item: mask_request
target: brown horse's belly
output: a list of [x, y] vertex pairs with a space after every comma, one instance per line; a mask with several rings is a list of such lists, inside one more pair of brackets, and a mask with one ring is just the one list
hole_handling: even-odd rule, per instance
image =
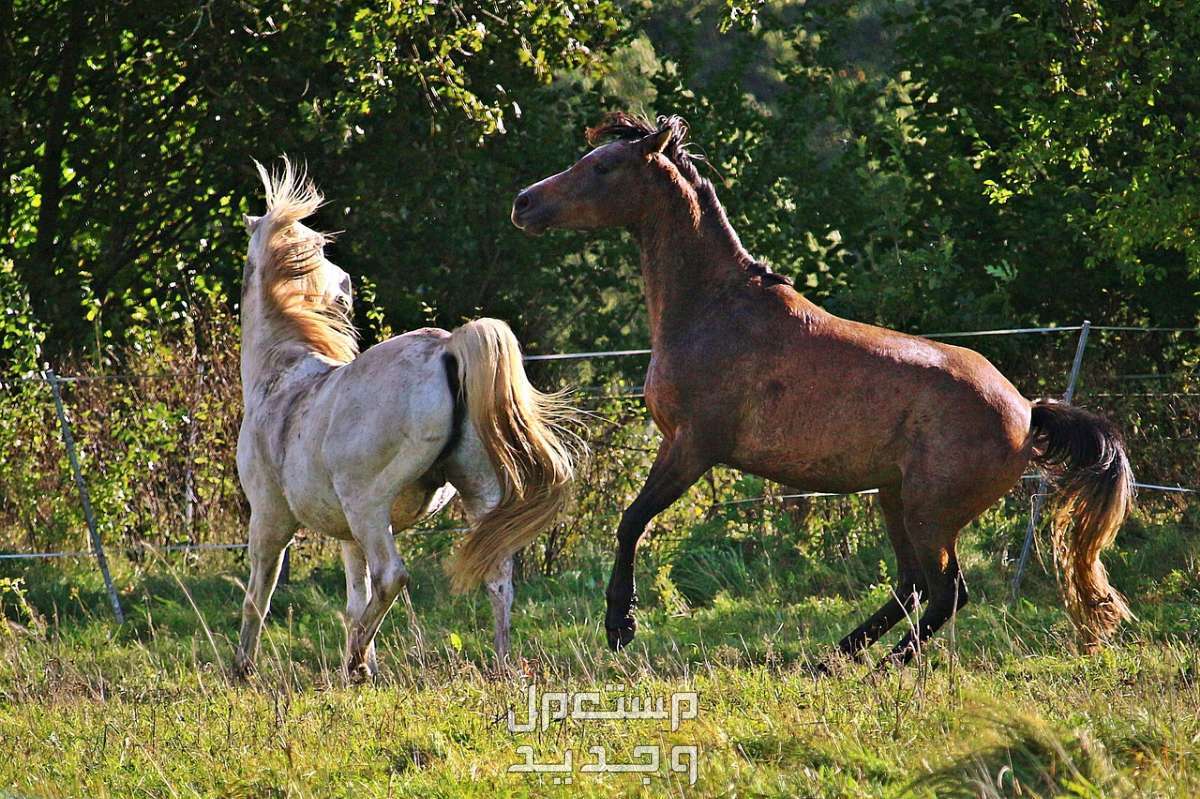
[[800, 443], [795, 451], [789, 451], [767, 448], [735, 452], [724, 462], [730, 466], [781, 483], [808, 491], [845, 493], [898, 484], [902, 476], [898, 458], [882, 458], [849, 448], [823, 452], [805, 451]]
[[814, 387], [802, 379], [775, 377], [748, 396], [739, 409], [733, 440], [721, 461], [745, 471], [806, 490], [833, 492], [855, 491], [898, 483], [904, 447], [904, 424], [907, 414], [903, 407], [882, 407], [875, 392], [853, 391], [838, 396], [832, 386]]
[[1028, 456], [1029, 403], [985, 361], [976, 380], [929, 375], [895, 387], [884, 380], [869, 386], [861, 382], [853, 390], [824, 403], [802, 403], [789, 396], [772, 405], [767, 391], [760, 395], [755, 414], [743, 413], [735, 444], [722, 461], [753, 474], [807, 490], [843, 493], [900, 484], [905, 474], [916, 469], [923, 479], [951, 483], [965, 477], [977, 483], [1005, 479], [1014, 468], [1019, 472]]

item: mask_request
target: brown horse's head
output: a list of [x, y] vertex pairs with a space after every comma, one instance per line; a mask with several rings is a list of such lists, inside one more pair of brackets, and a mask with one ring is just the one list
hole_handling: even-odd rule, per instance
[[[587, 141], [595, 148], [565, 171], [546, 178], [522, 190], [515, 199], [511, 218], [516, 227], [536, 235], [548, 228], [590, 229], [633, 225], [643, 218], [656, 200], [651, 189], [656, 175], [670, 181], [677, 180], [684, 169], [695, 171], [683, 147], [687, 131], [686, 123], [679, 117], [659, 117], [657, 125], [639, 117], [617, 112], [608, 115], [596, 126], [587, 130]], [[688, 183], [695, 174], [683, 176]]]

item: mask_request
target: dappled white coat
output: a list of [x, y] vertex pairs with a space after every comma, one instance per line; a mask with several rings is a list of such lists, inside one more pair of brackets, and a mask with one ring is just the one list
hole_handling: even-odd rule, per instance
[[[251, 506], [250, 568], [236, 668], [243, 674], [250, 672], [285, 548], [300, 525], [341, 539], [347, 582], [347, 670], [356, 679], [377, 672], [373, 638], [384, 616], [410, 578], [392, 535], [445, 505], [458, 490], [472, 528], [452, 571], [457, 585], [465, 588], [483, 578], [493, 606], [497, 657], [507, 658], [512, 597], [511, 556], [559, 511], [572, 470], [571, 454], [556, 426], [563, 406], [530, 387], [520, 364], [519, 348], [507, 326], [494, 320], [476, 320], [453, 332], [425, 328], [388, 340], [358, 355], [348, 318], [352, 302], [349, 275], [324, 257], [325, 237], [299, 223], [321, 203], [317, 190], [286, 162], [282, 174], [269, 176], [260, 168], [267, 193], [268, 214], [246, 220], [251, 236], [242, 292], [242, 376], [245, 413], [238, 443], [238, 471]], [[455, 394], [460, 384], [469, 392], [466, 402]]]

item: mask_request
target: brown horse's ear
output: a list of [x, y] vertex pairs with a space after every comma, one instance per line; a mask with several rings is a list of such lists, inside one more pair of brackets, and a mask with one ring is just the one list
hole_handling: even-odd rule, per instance
[[253, 216], [248, 214], [244, 214], [244, 222], [247, 232], [253, 234], [257, 228], [262, 219], [262, 216]]
[[671, 139], [673, 132], [670, 128], [665, 128], [657, 132], [648, 135], [641, 140], [641, 144], [644, 150], [644, 155], [649, 156], [663, 152]]

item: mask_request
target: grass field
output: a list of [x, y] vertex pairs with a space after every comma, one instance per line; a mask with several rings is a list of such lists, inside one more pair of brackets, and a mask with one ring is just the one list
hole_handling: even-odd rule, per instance
[[[0, 637], [0, 796], [399, 796], [686, 795], [709, 796], [1200, 796], [1200, 547], [1194, 511], [1131, 522], [1113, 562], [1114, 582], [1128, 591], [1138, 618], [1110, 650], [1091, 656], [1073, 655], [1070, 629], [1055, 597], [1053, 580], [1034, 562], [1024, 601], [1006, 607], [1007, 569], [992, 552], [996, 535], [1014, 536], [1019, 520], [992, 513], [966, 537], [965, 560], [974, 601], [940, 637], [922, 665], [884, 673], [848, 663], [837, 676], [814, 680], [809, 665], [884, 598], [882, 536], [869, 532], [852, 554], [833, 564], [720, 545], [719, 529], [701, 524], [673, 553], [653, 547], [639, 567], [643, 589], [640, 635], [629, 652], [605, 652], [600, 624], [608, 560], [598, 548], [561, 575], [528, 577], [517, 586], [513, 671], [498, 675], [490, 663], [490, 609], [483, 595], [452, 597], [432, 555], [409, 560], [415, 579], [409, 605], [397, 604], [380, 634], [382, 678], [375, 686], [347, 687], [339, 672], [343, 583], [330, 549], [299, 549], [292, 582], [278, 592], [255, 682], [233, 685], [226, 676], [238, 619], [244, 569], [238, 555], [208, 554], [198, 562], [167, 558], [135, 569], [118, 557], [119, 581], [130, 620], [119, 629], [112, 624], [92, 564], [4, 565], [0, 602], [10, 622]], [[599, 690], [604, 708], [621, 698], [654, 700], [678, 691], [698, 692], [698, 714], [674, 729], [659, 719], [560, 720], [531, 732], [509, 732], [507, 710], [522, 721], [530, 684], [543, 692]], [[663, 760], [653, 774], [582, 772], [600, 746], [609, 764], [645, 762], [638, 745], [660, 746]], [[569, 749], [575, 759], [571, 775], [508, 773], [528, 744], [537, 763], [562, 763]], [[669, 768], [667, 753], [673, 746], [696, 745], [697, 781]]]

